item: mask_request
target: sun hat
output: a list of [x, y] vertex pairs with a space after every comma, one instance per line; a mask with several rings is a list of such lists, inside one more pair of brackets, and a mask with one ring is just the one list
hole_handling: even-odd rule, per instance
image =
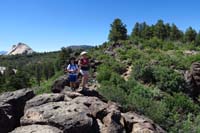
[[83, 51], [83, 53], [82, 51], [80, 55], [84, 55], [88, 53], [89, 52]]

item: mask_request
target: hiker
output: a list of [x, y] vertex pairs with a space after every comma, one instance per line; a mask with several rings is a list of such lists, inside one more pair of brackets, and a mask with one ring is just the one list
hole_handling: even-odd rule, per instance
[[86, 86], [88, 82], [89, 72], [89, 66], [90, 68], [89, 64], [89, 60], [87, 56], [87, 52], [85, 51], [83, 51], [83, 53], [82, 51], [80, 55], [81, 57], [78, 63], [81, 75], [82, 75], [82, 79], [81, 84], [82, 89], [86, 89]]
[[77, 64], [75, 62], [75, 58], [73, 57], [71, 57], [69, 63], [68, 67], [67, 65], [67, 70], [69, 78], [70, 86], [72, 90], [75, 90], [76, 86], [77, 79], [78, 75], [78, 69], [79, 69]]

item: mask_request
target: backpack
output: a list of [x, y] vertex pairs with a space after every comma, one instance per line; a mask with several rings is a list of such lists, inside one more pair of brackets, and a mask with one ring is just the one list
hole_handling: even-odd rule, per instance
[[72, 67], [76, 67], [74, 68], [78, 70], [78, 65], [77, 64], [71, 65], [73, 64], [69, 64], [67, 67], [67, 70], [69, 66], [69, 69], [72, 69]]

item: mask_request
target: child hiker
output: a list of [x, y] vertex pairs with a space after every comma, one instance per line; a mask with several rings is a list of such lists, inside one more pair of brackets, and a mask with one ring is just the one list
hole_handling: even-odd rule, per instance
[[69, 63], [68, 67], [67, 68], [68, 73], [69, 77], [70, 85], [71, 89], [74, 91], [76, 87], [76, 85], [78, 74], [78, 69], [79, 69], [77, 64], [75, 62], [75, 58], [73, 57], [71, 57]]

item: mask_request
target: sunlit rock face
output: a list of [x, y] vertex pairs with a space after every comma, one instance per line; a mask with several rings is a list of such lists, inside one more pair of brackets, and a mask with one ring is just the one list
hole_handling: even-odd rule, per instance
[[30, 54], [34, 52], [29, 46], [23, 43], [18, 43], [17, 45], [13, 45], [11, 49], [7, 52], [7, 55], [11, 55], [24, 54]]

